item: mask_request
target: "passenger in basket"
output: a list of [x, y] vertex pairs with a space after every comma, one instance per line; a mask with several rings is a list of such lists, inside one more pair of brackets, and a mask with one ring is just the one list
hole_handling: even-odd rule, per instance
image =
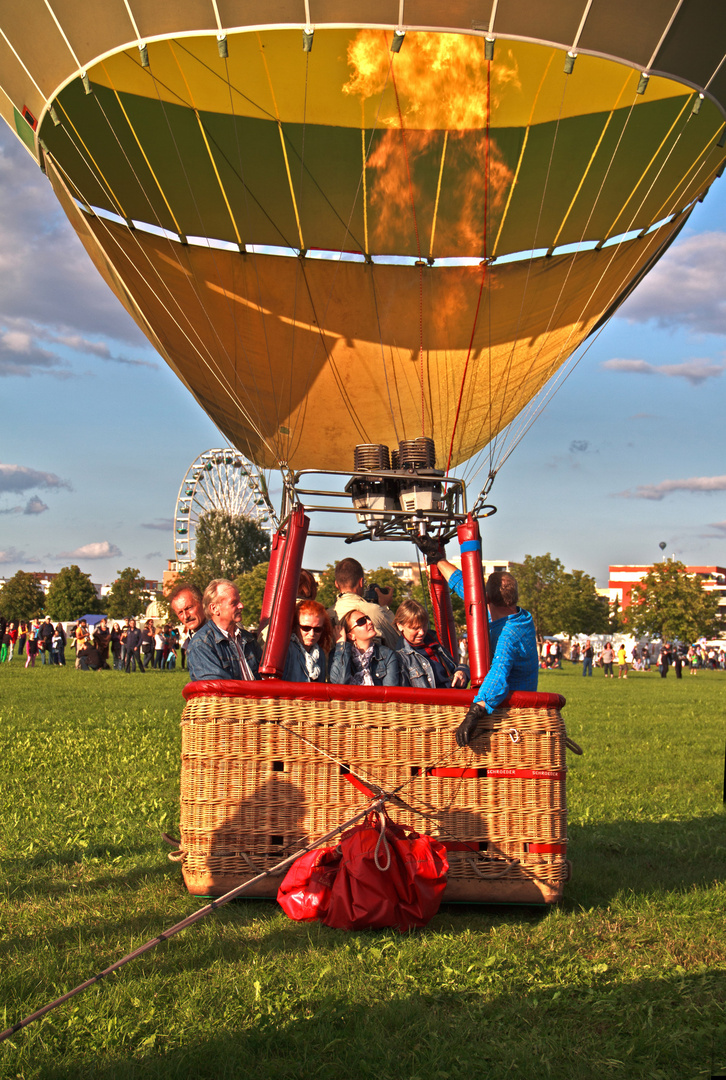
[[250, 681], [258, 678], [258, 669], [261, 653], [254, 636], [239, 627], [243, 607], [238, 590], [233, 582], [223, 579], [214, 579], [207, 587], [203, 596], [203, 606], [207, 621], [193, 636], [189, 642], [187, 652], [187, 663], [190, 676], [194, 682], [205, 679], [220, 680], [243, 680]]
[[169, 606], [185, 629], [188, 634], [194, 634], [206, 621], [206, 616], [204, 610], [202, 594], [196, 586], [190, 583], [183, 583], [176, 586], [169, 595]]
[[[456, 742], [461, 747], [468, 746], [479, 720], [491, 712], [514, 691], [537, 691], [539, 660], [534, 623], [531, 614], [518, 606], [518, 586], [515, 578], [507, 572], [494, 572], [487, 578], [486, 591], [489, 613], [489, 633], [492, 656], [490, 669], [481, 685], [465, 718], [456, 731]], [[439, 542], [428, 536], [416, 542], [430, 563], [435, 563], [453, 591], [463, 598], [463, 574], [457, 567], [446, 559]]]
[[396, 650], [398, 644], [398, 635], [392, 613], [388, 606], [393, 590], [375, 588], [374, 603], [364, 600], [363, 595], [365, 575], [362, 565], [354, 558], [346, 558], [337, 564], [335, 570], [335, 583], [338, 593], [335, 606], [330, 613], [336, 622], [342, 622], [344, 616], [354, 610], [371, 618], [378, 636], [388, 648]]
[[401, 686], [399, 659], [397, 653], [376, 641], [377, 633], [371, 618], [355, 608], [343, 616], [341, 626], [341, 636], [336, 646], [330, 666], [330, 683], [373, 686]]
[[314, 600], [303, 600], [298, 606], [294, 616], [293, 627], [283, 677], [286, 681], [303, 682], [327, 682], [328, 657], [334, 642], [332, 626], [325, 608]]
[[429, 629], [429, 619], [425, 608], [412, 599], [405, 599], [396, 611], [395, 620], [398, 629], [402, 636], [401, 646], [397, 651], [402, 671], [402, 682], [407, 685], [425, 688], [464, 688], [468, 684], [470, 673], [467, 665], [458, 665], [439, 641], [435, 633]]

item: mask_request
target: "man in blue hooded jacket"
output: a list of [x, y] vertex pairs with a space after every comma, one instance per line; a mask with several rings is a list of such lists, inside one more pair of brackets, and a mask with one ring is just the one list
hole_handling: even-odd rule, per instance
[[[479, 720], [486, 714], [491, 714], [513, 691], [537, 691], [539, 659], [534, 623], [531, 614], [518, 606], [518, 588], [516, 579], [507, 572], [494, 572], [487, 578], [486, 589], [490, 620], [489, 631], [492, 658], [490, 668], [456, 734], [456, 741], [460, 747], [468, 746]], [[443, 557], [443, 552], [436, 541], [426, 539], [418, 542], [430, 562], [434, 560], [454, 593], [464, 598], [463, 573]]]

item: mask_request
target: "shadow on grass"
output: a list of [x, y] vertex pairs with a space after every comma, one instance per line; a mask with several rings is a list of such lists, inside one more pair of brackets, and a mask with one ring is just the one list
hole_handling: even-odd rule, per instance
[[498, 1076], [556, 1076], [570, 1080], [588, 1080], [604, 1073], [623, 1077], [706, 1078], [726, 1066], [726, 1029], [721, 1020], [721, 1004], [726, 994], [726, 972], [713, 972], [620, 982], [584, 972], [578, 980], [560, 988], [521, 985], [506, 994], [494, 987], [462, 992], [448, 987], [428, 993], [407, 991], [380, 1001], [380, 987], [368, 1003], [351, 1003], [348, 994], [332, 992], [305, 999], [304, 993], [283, 994], [287, 1001], [220, 1001], [212, 1033], [202, 1037], [198, 1028], [210, 1018], [192, 1018], [185, 1034], [180, 1015], [130, 1038], [134, 1049], [97, 1056], [90, 1047], [64, 1051], [64, 1033], [60, 1028], [51, 1033], [32, 1074], [40, 1080], [92, 1077], [96, 1080], [148, 1080], [178, 1078], [221, 1080], [250, 1076], [268, 1080], [307, 1080], [311, 1075], [326, 1080], [406, 1080]]
[[645, 896], [663, 892], [684, 892], [712, 885], [714, 881], [723, 880], [726, 861], [726, 814], [721, 813], [684, 821], [637, 822], [629, 821], [570, 826], [568, 856], [573, 862], [573, 880], [566, 886], [564, 903], [566, 907], [581, 905], [587, 907], [607, 905], [613, 897], [626, 891]]

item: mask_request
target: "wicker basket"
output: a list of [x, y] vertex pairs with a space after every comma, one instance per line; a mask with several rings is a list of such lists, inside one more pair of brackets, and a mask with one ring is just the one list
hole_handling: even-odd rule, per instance
[[[444, 900], [543, 904], [559, 900], [570, 870], [566, 858], [566, 734], [560, 711], [565, 699], [555, 694], [517, 693], [479, 727], [471, 749], [458, 750], [452, 735], [472, 697], [471, 691], [424, 691], [408, 688], [377, 688], [288, 683], [272, 680], [254, 683], [224, 682], [193, 683], [185, 688], [186, 705], [182, 720], [181, 827], [182, 867], [186, 886], [193, 895], [221, 895], [276, 863], [361, 810], [379, 789], [398, 794], [388, 805], [394, 819], [440, 837], [448, 844], [450, 868]], [[275, 875], [254, 888], [254, 896], [275, 896], [281, 877]]]

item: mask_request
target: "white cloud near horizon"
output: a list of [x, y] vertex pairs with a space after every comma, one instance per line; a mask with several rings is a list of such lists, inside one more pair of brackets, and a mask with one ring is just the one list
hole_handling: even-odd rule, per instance
[[0, 463], [0, 493], [10, 493], [19, 494], [35, 488], [50, 489], [65, 489], [72, 490], [71, 484], [53, 473], [36, 470], [22, 465]]
[[680, 480], [667, 480], [654, 485], [641, 485], [633, 490], [628, 490], [617, 493], [617, 497], [660, 501], [668, 495], [677, 492], [709, 492], [726, 491], [726, 475], [709, 477], [697, 477]]
[[112, 557], [118, 557], [122, 555], [121, 550], [115, 545], [106, 540], [105, 541], [93, 542], [81, 546], [72, 551], [60, 553], [56, 558], [63, 559], [68, 558], [91, 559], [104, 559]]
[[692, 359], [680, 364], [660, 365], [655, 365], [641, 359], [613, 358], [601, 363], [601, 367], [606, 370], [615, 371], [628, 374], [642, 374], [650, 376], [657, 376], [683, 378], [692, 385], [698, 385], [711, 378], [720, 377], [726, 369], [726, 363], [719, 364], [707, 359]]
[[722, 286], [726, 276], [726, 231], [712, 231], [677, 241], [639, 285], [617, 313], [617, 317], [632, 322], [656, 322], [659, 326], [668, 328], [683, 326], [697, 333], [726, 334], [726, 292]]

